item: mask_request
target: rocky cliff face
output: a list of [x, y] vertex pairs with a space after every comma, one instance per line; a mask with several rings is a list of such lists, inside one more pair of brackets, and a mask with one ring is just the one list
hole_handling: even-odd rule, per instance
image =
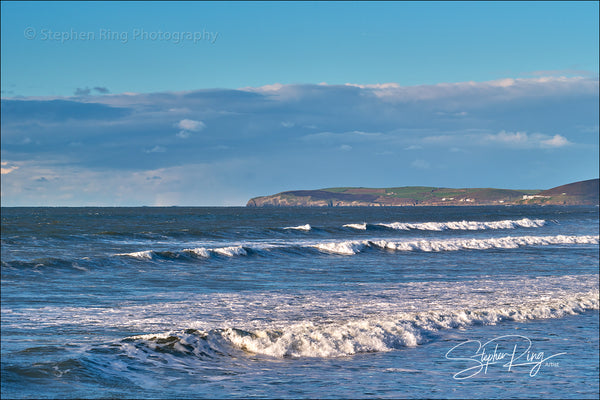
[[273, 195], [253, 198], [248, 201], [247, 207], [347, 207], [370, 206], [451, 206], [545, 204], [568, 205], [598, 205], [598, 179], [594, 179], [561, 186], [544, 191], [536, 190], [519, 191], [515, 190], [483, 188], [465, 189], [459, 189], [428, 187], [373, 188], [339, 188], [316, 190], [304, 190], [283, 192]]
[[254, 198], [249, 201], [247, 206], [254, 206], [258, 207], [271, 206], [307, 206], [316, 207], [339, 206], [371, 206], [376, 205], [377, 195], [367, 194], [336, 193], [323, 190], [307, 190], [305, 191], [295, 191], [285, 192], [274, 195]]

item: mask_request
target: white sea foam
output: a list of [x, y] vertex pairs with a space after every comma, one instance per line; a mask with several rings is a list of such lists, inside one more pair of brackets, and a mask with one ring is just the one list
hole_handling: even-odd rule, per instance
[[279, 330], [262, 330], [241, 335], [238, 330], [225, 330], [224, 335], [233, 345], [250, 352], [277, 357], [330, 357], [345, 356], [363, 352], [388, 351], [399, 348], [416, 346], [424, 342], [424, 333], [450, 329], [467, 327], [474, 324], [493, 325], [503, 321], [523, 321], [539, 319], [556, 318], [598, 309], [598, 290], [592, 290], [583, 294], [577, 294], [551, 300], [492, 308], [470, 309], [451, 309], [412, 313], [401, 313], [396, 315], [321, 324], [316, 324], [309, 322], [291, 325]]
[[[124, 331], [161, 332], [127, 338], [122, 342], [124, 351], [131, 352], [131, 357], [148, 357], [157, 360], [166, 355], [190, 355], [215, 357], [241, 350], [273, 357], [333, 357], [350, 355], [362, 352], [385, 351], [422, 344], [431, 338], [431, 334], [442, 335], [444, 331], [476, 325], [492, 325], [507, 321], [519, 322], [575, 315], [599, 308], [598, 274], [531, 277], [525, 276], [513, 279], [482, 278], [469, 281], [411, 282], [372, 285], [352, 292], [311, 290], [290, 293], [278, 291], [231, 293], [206, 293], [190, 294], [179, 300], [132, 303], [113, 308], [81, 306], [49, 306], [11, 310], [2, 309], [2, 322], [12, 329], [45, 329], [58, 326], [78, 324], [89, 329], [117, 328]], [[147, 299], [162, 298], [162, 293], [152, 293]]]
[[227, 246], [229, 247], [224, 247], [213, 249], [211, 250], [214, 252], [218, 254], [223, 255], [230, 257], [237, 256], [243, 256], [247, 255], [247, 251], [241, 246]]
[[127, 339], [142, 341], [151, 349], [167, 348], [171, 352], [205, 355], [215, 353], [231, 353], [230, 346], [252, 353], [275, 357], [337, 357], [366, 352], [383, 352], [406, 347], [414, 347], [427, 341], [430, 334], [450, 329], [463, 328], [473, 325], [493, 325], [505, 321], [522, 321], [563, 317], [599, 309], [597, 288], [586, 292], [566, 293], [556, 297], [544, 296], [516, 299], [489, 307], [463, 308], [459, 305], [425, 311], [384, 314], [369, 317], [337, 319], [324, 322], [304, 321], [261, 329], [248, 330], [233, 328], [220, 328], [203, 331], [170, 332], [165, 334], [136, 336]]
[[199, 257], [206, 258], [210, 257], [210, 253], [208, 249], [201, 247], [202, 248], [184, 249], [183, 252], [186, 253]]
[[243, 245], [235, 245], [211, 248], [203, 247], [182, 249], [173, 253], [150, 250], [118, 254], [116, 255], [135, 258], [141, 260], [150, 260], [159, 255], [164, 255], [172, 257], [182, 253], [202, 258], [209, 258], [213, 255], [218, 255], [230, 257], [247, 256], [249, 251], [266, 251], [280, 250], [284, 251], [292, 249], [296, 251], [313, 248], [326, 253], [345, 255], [354, 255], [360, 253], [369, 248], [374, 248], [397, 251], [417, 251], [434, 252], [468, 250], [513, 249], [525, 246], [599, 244], [599, 237], [591, 235], [574, 236], [562, 235], [554, 236], [509, 236], [493, 238], [481, 238], [422, 239], [402, 240], [377, 239], [334, 241], [291, 241], [272, 243], [254, 243], [250, 242]]
[[496, 238], [477, 239], [473, 238], [460, 238], [436, 240], [429, 239], [397, 241], [383, 240], [346, 241], [338, 242], [326, 242], [317, 244], [312, 246], [322, 251], [332, 253], [347, 255], [353, 255], [359, 253], [365, 249], [370, 247], [374, 247], [388, 250], [403, 251], [424, 251], [429, 252], [454, 251], [470, 249], [485, 250], [494, 248], [503, 249], [512, 249], [524, 246], [539, 246], [569, 244], [599, 244], [599, 237], [590, 235], [576, 236], [557, 235], [555, 236], [525, 236], [513, 237], [511, 236]]
[[125, 253], [115, 254], [118, 256], [125, 256], [135, 258], [141, 260], [149, 260], [153, 258], [155, 254], [154, 251], [150, 250], [145, 250], [147, 251], [141, 251], [129, 253]]
[[366, 230], [367, 228], [367, 224], [365, 223], [361, 223], [363, 224], [346, 224], [342, 226], [345, 227], [351, 228], [355, 229], [360, 230]]
[[536, 219], [532, 220], [527, 218], [516, 220], [484, 221], [460, 221], [438, 222], [408, 223], [399, 222], [387, 223], [378, 223], [376, 225], [398, 230], [423, 230], [432, 231], [455, 230], [475, 230], [498, 229], [512, 229], [520, 227], [531, 228], [535, 228], [544, 226], [546, 221], [542, 219]]
[[225, 247], [213, 248], [208, 249], [203, 247], [190, 249], [184, 249], [183, 252], [193, 255], [198, 257], [207, 258], [211, 256], [211, 254], [217, 254], [226, 256], [230, 257], [237, 256], [243, 256], [247, 255], [247, 251], [241, 246], [229, 246]]
[[302, 225], [289, 227], [282, 228], [284, 229], [289, 230], [295, 230], [310, 231], [312, 228], [310, 224], [306, 224]]
[[316, 244], [311, 246], [325, 252], [344, 255], [353, 255], [358, 253], [365, 249], [369, 245], [369, 241], [344, 241], [342, 242], [325, 242]]

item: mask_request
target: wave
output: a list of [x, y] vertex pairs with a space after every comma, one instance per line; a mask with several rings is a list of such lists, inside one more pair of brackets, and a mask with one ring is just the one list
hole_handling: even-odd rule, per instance
[[367, 223], [356, 224], [356, 223], [354, 224], [347, 224], [343, 225], [343, 227], [352, 228], [352, 229], [361, 230], [366, 230], [367, 228]]
[[248, 251], [242, 246], [224, 246], [226, 247], [208, 248], [202, 247], [198, 248], [184, 249], [180, 252], [161, 251], [149, 250], [127, 253], [123, 253], [115, 254], [115, 256], [122, 256], [134, 258], [140, 260], [151, 260], [157, 258], [178, 258], [185, 255], [203, 258], [208, 258], [214, 255], [218, 255], [230, 257], [237, 256], [244, 256], [248, 255]]
[[552, 299], [541, 298], [515, 304], [484, 308], [435, 310], [420, 312], [406, 312], [392, 315], [323, 322], [304, 321], [279, 327], [252, 330], [232, 328], [218, 328], [205, 331], [190, 329], [184, 331], [135, 336], [124, 339], [123, 343], [138, 348], [142, 347], [157, 352], [211, 358], [241, 350], [249, 353], [279, 358], [288, 357], [339, 357], [368, 352], [384, 352], [407, 347], [413, 347], [427, 342], [431, 335], [444, 330], [468, 327], [474, 325], [493, 325], [506, 321], [523, 321], [563, 317], [599, 309], [598, 290], [594, 289], [587, 292], [571, 294]]
[[306, 231], [310, 231], [312, 228], [310, 224], [305, 224], [303, 225], [286, 227], [282, 229], [289, 230], [297, 230]]
[[574, 236], [558, 235], [556, 236], [526, 236], [514, 237], [510, 236], [498, 238], [476, 239], [464, 239], [460, 238], [454, 239], [432, 240], [428, 239], [399, 241], [379, 240], [348, 241], [336, 242], [326, 242], [313, 245], [317, 249], [324, 252], [346, 255], [353, 255], [361, 252], [368, 248], [375, 248], [398, 251], [420, 251], [433, 252], [467, 250], [485, 250], [494, 248], [499, 249], [513, 249], [525, 246], [539, 246], [569, 244], [598, 244], [599, 240], [599, 236], [584, 235], [586, 236]]
[[369, 224], [365, 223], [359, 224], [345, 224], [344, 227], [360, 230], [365, 230], [369, 228], [383, 227], [395, 230], [419, 230], [432, 231], [455, 230], [476, 230], [499, 229], [513, 229], [521, 227], [526, 228], [537, 228], [545, 225], [546, 221], [542, 219], [536, 219], [532, 220], [527, 218], [516, 220], [484, 221], [459, 221], [437, 222], [409, 223], [401, 222], [383, 223]]
[[187, 256], [199, 258], [209, 258], [216, 255], [229, 257], [246, 256], [258, 253], [262, 254], [280, 252], [286, 253], [301, 254], [314, 249], [321, 252], [344, 255], [354, 255], [369, 249], [400, 251], [414, 251], [435, 252], [469, 250], [514, 249], [526, 246], [531, 246], [599, 244], [599, 236], [585, 235], [579, 236], [557, 235], [555, 236], [511, 236], [481, 239], [469, 238], [398, 240], [379, 239], [311, 242], [263, 243], [258, 243], [210, 248], [205, 247], [189, 248], [174, 252], [149, 250], [127, 253], [116, 254], [116, 256], [124, 256], [142, 260], [151, 260], [155, 258], [165, 258], [169, 259]]
[[24, 270], [28, 269], [37, 272], [41, 272], [46, 269], [54, 270], [58, 269], [67, 270], [75, 270], [85, 272], [89, 271], [88, 267], [90, 266], [89, 259], [86, 258], [82, 259], [66, 259], [51, 257], [44, 258], [39, 258], [27, 261], [21, 260], [6, 261], [2, 260], [0, 263], [3, 269]]

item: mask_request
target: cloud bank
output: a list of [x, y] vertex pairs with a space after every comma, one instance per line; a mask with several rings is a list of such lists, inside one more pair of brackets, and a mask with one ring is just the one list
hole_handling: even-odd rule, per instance
[[487, 82], [458, 82], [404, 87], [396, 83], [329, 85], [292, 85], [274, 84], [255, 88], [209, 89], [181, 92], [108, 94], [107, 88], [79, 89], [74, 97], [2, 99], [2, 205], [242, 205], [249, 197], [287, 190], [342, 186], [393, 186], [416, 185], [449, 186], [491, 186], [513, 188], [546, 188], [598, 175], [598, 78], [586, 76], [541, 76], [527, 79], [510, 78]]

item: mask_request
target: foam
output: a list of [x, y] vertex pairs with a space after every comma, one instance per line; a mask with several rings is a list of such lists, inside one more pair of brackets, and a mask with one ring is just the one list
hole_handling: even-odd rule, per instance
[[376, 225], [398, 230], [423, 230], [432, 231], [455, 230], [475, 230], [498, 229], [514, 229], [519, 227], [534, 228], [545, 226], [546, 221], [542, 219], [536, 219], [532, 220], [527, 218], [517, 220], [483, 221], [460, 221], [438, 222], [410, 223], [397, 222], [389, 223], [378, 223]]
[[286, 227], [282, 229], [291, 230], [295, 230], [310, 231], [312, 228], [310, 224], [304, 224], [306, 225], [300, 225], [298, 226]]
[[557, 236], [524, 236], [514, 237], [510, 236], [497, 238], [476, 239], [472, 238], [460, 238], [437, 240], [428, 239], [399, 241], [380, 240], [349, 241], [320, 243], [312, 246], [324, 252], [346, 255], [353, 255], [359, 253], [365, 249], [374, 247], [387, 250], [402, 251], [418, 251], [433, 252], [467, 250], [485, 250], [494, 248], [501, 249], [513, 249], [525, 246], [540, 246], [570, 244], [599, 244], [598, 236], [587, 235], [577, 236], [555, 235]]
[[125, 253], [115, 254], [118, 256], [125, 256], [138, 259], [141, 260], [151, 260], [155, 256], [155, 252], [152, 250], [147, 250], [145, 251], [141, 251], [129, 253]]
[[211, 250], [215, 253], [226, 256], [230, 257], [237, 256], [245, 256], [247, 255], [247, 251], [241, 246], [227, 246], [229, 247], [224, 247], [213, 249]]
[[238, 256], [246, 256], [247, 252], [243, 246], [226, 246], [228, 247], [223, 247], [208, 249], [203, 247], [199, 248], [187, 249], [182, 250], [183, 254], [184, 253], [190, 254], [197, 257], [205, 258], [209, 258], [213, 254], [217, 254], [229, 257]]
[[329, 253], [345, 255], [353, 255], [358, 253], [362, 251], [369, 246], [369, 241], [344, 241], [342, 242], [329, 242], [319, 243], [311, 246], [321, 251]]
[[345, 227], [346, 227], [358, 230], [366, 230], [367, 228], [367, 223], [363, 223], [361, 224], [346, 224], [342, 226]]
[[184, 249], [183, 252], [186, 253], [199, 257], [203, 258], [207, 258], [210, 257], [210, 253], [208, 249], [201, 247], [203, 248]]
[[468, 250], [511, 249], [527, 246], [572, 245], [590, 244], [597, 245], [600, 237], [591, 235], [574, 236], [564, 235], [557, 235], [553, 236], [510, 236], [478, 239], [474, 238], [428, 239], [399, 240], [379, 239], [334, 241], [297, 241], [273, 243], [264, 243], [260, 242], [211, 248], [203, 247], [184, 249], [178, 252], [173, 252], [148, 250], [129, 253], [115, 254], [119, 256], [131, 257], [141, 260], [151, 260], [158, 256], [172, 258], [176, 258], [182, 253], [196, 257], [209, 258], [214, 255], [219, 255], [228, 257], [249, 256], [248, 252], [268, 250], [300, 250], [315, 249], [326, 253], [344, 255], [354, 255], [371, 248], [396, 251], [417, 251], [434, 252]]
[[263, 329], [246, 330], [235, 328], [219, 328], [206, 331], [187, 330], [183, 332], [172, 332], [156, 335], [147, 335], [132, 337], [125, 340], [144, 341], [149, 348], [164, 352], [167, 346], [170, 352], [200, 355], [229, 354], [234, 349], [239, 349], [250, 353], [279, 358], [286, 357], [318, 357], [323, 358], [347, 356], [367, 352], [385, 352], [400, 348], [417, 346], [428, 341], [432, 333], [476, 325], [493, 325], [506, 321], [514, 321], [521, 322], [538, 319], [559, 318], [599, 309], [598, 288], [581, 293], [572, 293], [552, 298], [538, 297], [534, 300], [521, 299], [507, 304], [500, 304], [492, 307], [472, 308], [449, 308], [416, 312], [403, 312], [394, 314], [323, 322], [303, 321], [282, 326]]

